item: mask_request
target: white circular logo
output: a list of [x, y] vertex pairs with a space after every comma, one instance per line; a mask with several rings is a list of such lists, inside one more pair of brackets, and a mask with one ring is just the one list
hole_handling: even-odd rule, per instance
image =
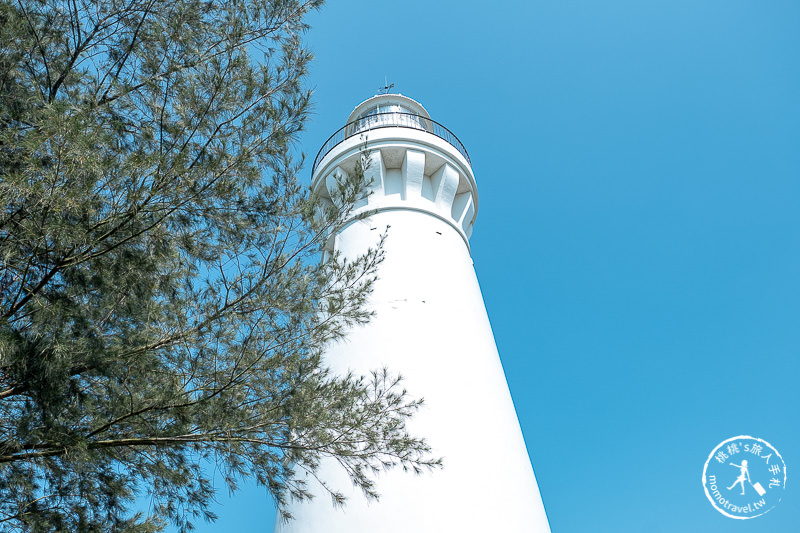
[[774, 508], [780, 501], [786, 485], [786, 466], [781, 456], [774, 447], [762, 439], [746, 436], [737, 436], [724, 441], [714, 448], [704, 466], [702, 481], [706, 495], [714, 507], [725, 516], [737, 519], [750, 519], [764, 514]]

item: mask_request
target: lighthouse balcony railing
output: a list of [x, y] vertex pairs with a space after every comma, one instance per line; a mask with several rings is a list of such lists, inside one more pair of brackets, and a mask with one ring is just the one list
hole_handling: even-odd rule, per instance
[[349, 138], [366, 131], [382, 128], [393, 127], [409, 128], [428, 132], [446, 141], [458, 150], [471, 165], [470, 159], [465, 148], [455, 135], [442, 125], [428, 118], [410, 113], [391, 112], [387, 113], [377, 113], [365, 116], [345, 125], [328, 138], [319, 151], [314, 161], [312, 169], [312, 176], [316, 171], [317, 167], [322, 159], [335, 147]]

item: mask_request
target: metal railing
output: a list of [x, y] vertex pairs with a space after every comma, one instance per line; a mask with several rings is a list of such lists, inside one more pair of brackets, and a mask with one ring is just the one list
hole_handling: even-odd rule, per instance
[[444, 140], [456, 148], [471, 165], [470, 159], [465, 148], [455, 135], [442, 125], [428, 118], [410, 113], [390, 112], [388, 113], [378, 113], [366, 116], [349, 123], [330, 136], [319, 151], [312, 166], [312, 177], [320, 161], [336, 146], [347, 139], [362, 132], [385, 127], [402, 127], [426, 131]]

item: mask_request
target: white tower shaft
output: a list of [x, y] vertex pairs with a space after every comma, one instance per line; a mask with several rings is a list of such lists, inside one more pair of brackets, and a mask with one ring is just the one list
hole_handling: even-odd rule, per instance
[[[400, 95], [381, 95], [361, 104], [352, 115], [374, 103], [379, 106], [400, 105], [421, 117], [417, 126], [383, 126], [369, 131], [368, 143], [372, 159], [368, 172], [374, 189], [363, 209], [376, 210], [368, 217], [352, 221], [335, 236], [335, 247], [346, 256], [355, 257], [364, 253], [389, 227], [383, 263], [370, 302], [376, 317], [367, 325], [350, 332], [345, 342], [330, 347], [325, 360], [335, 372], [365, 374], [384, 366], [405, 376], [405, 386], [413, 396], [426, 398], [424, 406], [408, 424], [412, 435], [426, 437], [436, 456], [444, 457], [444, 468], [417, 476], [397, 470], [379, 475], [377, 487], [382, 496], [379, 502], [367, 502], [358, 490], [351, 489], [345, 508], [335, 508], [321, 488], [313, 502], [294, 503], [289, 510], [296, 518], [287, 524], [277, 523], [276, 533], [431, 533], [456, 532], [550, 533], [547, 519], [502, 368], [469, 251], [468, 238], [477, 210], [477, 193], [466, 153], [433, 132], [433, 125], [419, 104]], [[349, 169], [363, 142], [357, 135], [341, 143], [321, 160], [315, 182]], [[322, 464], [319, 477], [340, 490], [350, 488], [349, 480], [333, 460]], [[399, 121], [397, 117], [375, 115], [369, 120]]]

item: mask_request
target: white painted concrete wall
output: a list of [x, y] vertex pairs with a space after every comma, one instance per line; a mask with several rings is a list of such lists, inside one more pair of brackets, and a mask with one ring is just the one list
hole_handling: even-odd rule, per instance
[[[346, 508], [335, 508], [321, 488], [313, 502], [294, 503], [289, 510], [297, 518], [287, 524], [276, 523], [276, 533], [433, 533], [456, 532], [550, 533], [548, 522], [502, 368], [466, 241], [474, 219], [477, 196], [471, 171], [454, 148], [442, 150], [424, 143], [411, 146], [397, 139], [398, 132], [382, 130], [389, 140], [373, 153], [372, 173], [380, 173], [367, 208], [380, 208], [377, 213], [347, 225], [336, 238], [336, 247], [349, 258], [362, 254], [390, 226], [385, 246], [386, 254], [370, 303], [377, 316], [366, 326], [352, 331], [345, 342], [330, 347], [325, 360], [335, 371], [365, 374], [384, 366], [405, 376], [405, 386], [414, 397], [425, 397], [425, 405], [409, 424], [412, 434], [427, 437], [435, 455], [444, 458], [444, 468], [417, 476], [397, 470], [378, 476], [379, 502], [367, 502], [334, 461], [324, 461], [319, 476], [349, 496]], [[326, 158], [325, 173], [347, 170], [346, 160], [356, 152], [344, 149]]]

